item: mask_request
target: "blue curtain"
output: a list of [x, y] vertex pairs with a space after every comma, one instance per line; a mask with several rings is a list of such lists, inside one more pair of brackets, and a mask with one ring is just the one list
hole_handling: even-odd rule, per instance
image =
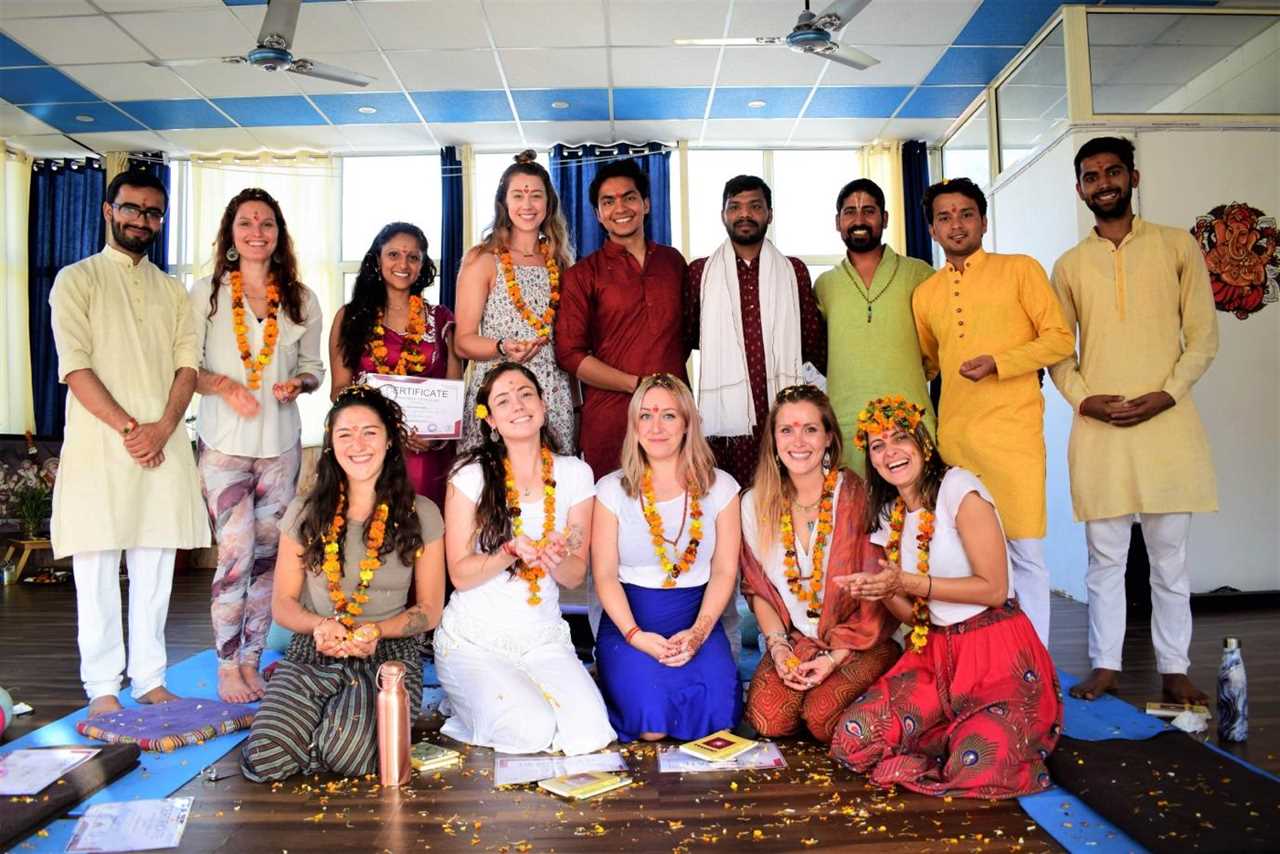
[[932, 244], [922, 206], [924, 194], [929, 184], [929, 172], [927, 146], [923, 141], [907, 141], [902, 148], [904, 219], [908, 255], [932, 263]]
[[[142, 171], [161, 178], [167, 194], [171, 193], [170, 168], [161, 152], [146, 152], [144, 153], [131, 153], [128, 162], [128, 169], [132, 171]], [[148, 252], [148, 257], [160, 270], [168, 272], [167, 258], [168, 240], [171, 220], [180, 214], [170, 208], [163, 223], [161, 233], [152, 244]]]
[[105, 226], [102, 210], [106, 186], [104, 169], [94, 163], [49, 160], [39, 162], [34, 168], [30, 189], [29, 217], [29, 335], [36, 428], [40, 435], [61, 438], [65, 417], [66, 387], [58, 383], [56, 351], [51, 328], [49, 298], [55, 277], [62, 267], [98, 252], [104, 244]]
[[452, 310], [455, 304], [457, 276], [464, 251], [463, 240], [464, 228], [463, 219], [464, 211], [462, 166], [456, 146], [446, 146], [441, 151], [442, 209], [442, 225], [439, 249], [440, 264], [439, 273], [439, 303]]
[[646, 220], [646, 238], [660, 244], [671, 244], [671, 230], [669, 150], [659, 142], [634, 146], [623, 143], [613, 146], [586, 145], [578, 146], [554, 145], [551, 154], [551, 175], [579, 258], [598, 250], [604, 243], [606, 236], [596, 217], [588, 192], [591, 181], [602, 164], [608, 161], [633, 157], [649, 177], [651, 210]]

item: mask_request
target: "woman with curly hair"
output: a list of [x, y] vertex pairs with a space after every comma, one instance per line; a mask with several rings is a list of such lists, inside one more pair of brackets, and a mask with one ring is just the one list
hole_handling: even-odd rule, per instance
[[[362, 260], [350, 302], [338, 310], [333, 322], [330, 341], [331, 395], [334, 399], [353, 379], [372, 374], [461, 379], [463, 370], [452, 346], [454, 320], [448, 307], [429, 304], [422, 295], [435, 279], [436, 267], [428, 255], [428, 238], [415, 224], [393, 221], [379, 231]], [[407, 437], [406, 464], [415, 491], [442, 505], [445, 483], [453, 453], [453, 442], [432, 441], [413, 432]]]
[[257, 668], [269, 628], [272, 582], [278, 541], [277, 522], [296, 492], [301, 453], [301, 421], [296, 398], [318, 388], [324, 376], [320, 304], [314, 292], [300, 282], [292, 240], [279, 204], [264, 190], [249, 187], [235, 196], [225, 208], [216, 238], [213, 275], [196, 283], [189, 296], [200, 356], [197, 390], [201, 395], [197, 417], [198, 465], [218, 553], [211, 607], [215, 647], [219, 662], [218, 695], [228, 702], [248, 702], [262, 698], [264, 685]]
[[831, 755], [884, 788], [896, 785], [929, 795], [1003, 799], [1038, 792], [1051, 785], [1045, 762], [1061, 733], [1062, 703], [1054, 664], [1026, 615], [1012, 598], [1012, 575], [1003, 528], [991, 494], [975, 474], [944, 462], [924, 421], [925, 410], [900, 396], [873, 399], [857, 418], [855, 444], [865, 453], [869, 492], [862, 528], [886, 551], [880, 572], [847, 574], [836, 579], [854, 597], [883, 604], [910, 629], [904, 653], [895, 665], [844, 712], [831, 743]]
[[[422, 664], [415, 638], [437, 624], [444, 598], [443, 522], [435, 504], [415, 493], [405, 474], [403, 417], [398, 405], [369, 387], [357, 385], [341, 392], [326, 419], [325, 439], [312, 490], [292, 502], [280, 523], [280, 547], [271, 610], [276, 622], [295, 634], [272, 679], [243, 750], [242, 769], [247, 779], [262, 783], [325, 770], [352, 778], [377, 771], [376, 670], [384, 661], [401, 661], [406, 667], [405, 686], [413, 717], [421, 710]], [[408, 601], [411, 580], [415, 599]]]

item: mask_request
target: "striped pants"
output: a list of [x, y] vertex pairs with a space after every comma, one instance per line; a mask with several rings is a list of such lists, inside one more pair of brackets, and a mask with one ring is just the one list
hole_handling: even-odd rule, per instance
[[242, 750], [242, 773], [254, 783], [282, 780], [294, 775], [328, 771], [350, 778], [378, 772], [376, 707], [378, 667], [387, 660], [402, 661], [406, 666], [405, 689], [409, 698], [411, 720], [420, 713], [422, 697], [422, 664], [414, 638], [382, 639], [371, 659], [338, 659], [318, 654], [311, 635], [295, 635], [283, 660], [268, 683], [266, 695]]

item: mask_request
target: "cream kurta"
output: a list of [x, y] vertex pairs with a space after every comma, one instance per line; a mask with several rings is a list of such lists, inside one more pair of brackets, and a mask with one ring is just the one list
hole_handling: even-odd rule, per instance
[[[1190, 391], [1218, 352], [1218, 323], [1208, 272], [1198, 245], [1186, 231], [1134, 219], [1131, 232], [1117, 246], [1093, 232], [1056, 262], [1052, 280], [1069, 327], [1079, 326], [1079, 358], [1073, 354], [1050, 370], [1054, 383], [1076, 411], [1069, 443], [1069, 465], [1074, 514], [1081, 522], [1137, 513], [1205, 512], [1218, 510], [1216, 484], [1207, 438]], [[1115, 427], [1079, 414], [1080, 403], [1090, 395], [1121, 395], [1128, 399], [1161, 389], [1173, 396], [1176, 406], [1134, 427]]]
[[[186, 291], [146, 259], [135, 265], [129, 256], [108, 246], [100, 253], [60, 270], [50, 296], [52, 326], [59, 360], [59, 379], [77, 370], [91, 368], [118, 404], [140, 424], [158, 420], [163, 414], [177, 369], [198, 367], [197, 352]], [[164, 446], [164, 462], [154, 469], [143, 469], [128, 455], [121, 436], [86, 410], [74, 395], [69, 393], [60, 468], [53, 495], [52, 542], [57, 557], [84, 552], [142, 547], [163, 548], [195, 548], [210, 545], [208, 516], [202, 500], [194, 458], [186, 430], [180, 424]]]
[[[938, 443], [946, 462], [975, 472], [994, 497], [1008, 539], [1043, 538], [1046, 530], [1046, 454], [1043, 436], [1044, 403], [1036, 371], [1058, 362], [1073, 351], [1074, 338], [1041, 266], [1030, 256], [989, 254], [980, 249], [966, 260], [963, 275], [949, 263], [916, 289], [912, 304], [919, 338], [929, 376], [942, 372]], [[975, 383], [959, 375], [960, 364], [984, 354], [994, 357], [998, 371]]]

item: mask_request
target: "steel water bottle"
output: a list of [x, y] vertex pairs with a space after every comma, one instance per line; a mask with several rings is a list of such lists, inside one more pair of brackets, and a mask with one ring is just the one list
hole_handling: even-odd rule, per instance
[[1242, 742], [1247, 739], [1248, 730], [1247, 682], [1239, 639], [1227, 636], [1224, 640], [1222, 661], [1219, 672], [1217, 696], [1218, 726], [1219, 741]]
[[409, 782], [412, 770], [411, 756], [409, 699], [405, 689], [405, 665], [398, 661], [386, 661], [380, 667], [377, 674], [378, 691], [377, 702], [377, 730], [379, 754], [379, 769], [381, 784], [385, 787], [401, 786]]

